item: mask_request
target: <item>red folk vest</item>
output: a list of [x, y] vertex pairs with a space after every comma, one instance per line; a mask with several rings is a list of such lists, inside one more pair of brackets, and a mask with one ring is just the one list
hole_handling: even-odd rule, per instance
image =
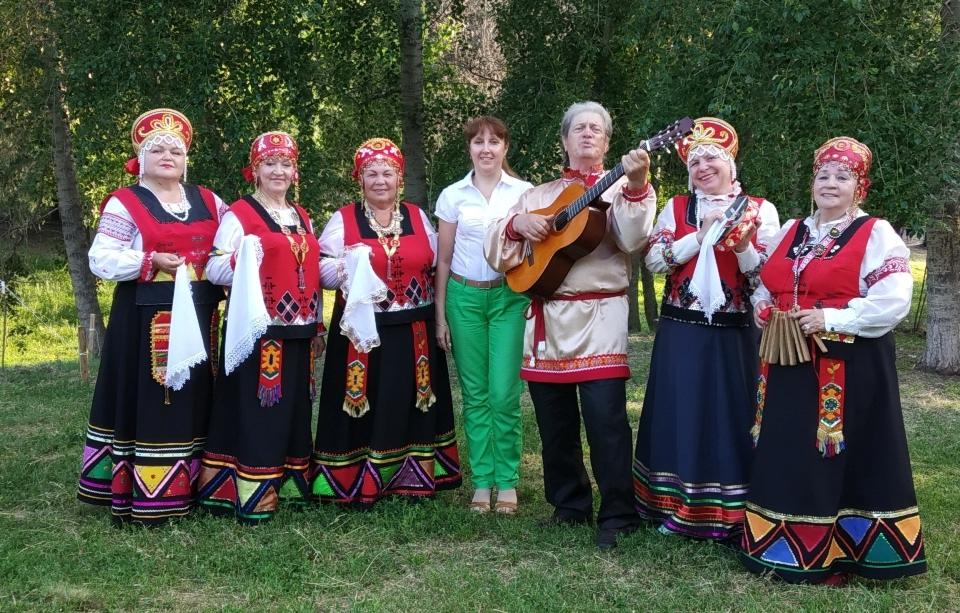
[[[722, 285], [728, 291], [728, 301], [721, 310], [729, 310], [730, 302], [736, 311], [745, 311], [747, 303], [747, 280], [739, 268], [737, 257], [732, 250], [722, 251], [717, 250], [715, 253], [718, 270]], [[687, 194], [674, 196], [673, 201], [675, 225], [674, 235], [676, 240], [698, 231], [695, 207], [688, 207], [690, 199]], [[670, 275], [668, 302], [682, 305], [684, 301], [680, 295], [692, 278], [699, 256], [695, 256], [685, 263], [677, 267]], [[750, 200], [758, 205], [763, 202], [761, 198], [750, 196]], [[755, 247], [757, 243], [756, 233], [751, 240]]]
[[373, 255], [372, 268], [388, 287], [387, 301], [380, 304], [381, 310], [388, 310], [392, 303], [407, 308], [431, 304], [434, 298], [434, 287], [433, 254], [419, 208], [409, 203], [402, 203], [401, 208], [404, 215], [400, 244], [392, 258], [388, 259], [374, 232], [369, 226], [361, 205], [354, 203], [340, 209], [344, 227], [344, 246], [360, 243], [371, 246]]
[[[860, 268], [875, 219], [867, 216], [855, 219], [820, 257], [814, 257], [800, 273], [798, 287], [798, 303], [801, 308], [845, 308], [851, 299], [860, 297]], [[813, 247], [804, 247], [808, 227], [800, 219], [795, 225], [792, 233], [785, 237], [764, 266], [759, 277], [770, 293], [777, 308], [788, 311], [793, 305], [793, 266], [797, 258], [801, 258]]]
[[305, 239], [308, 250], [303, 263], [303, 290], [299, 286], [298, 262], [291, 249], [290, 242], [279, 226], [252, 196], [246, 196], [231, 204], [230, 209], [240, 222], [245, 234], [259, 236], [263, 252], [263, 258], [259, 272], [264, 302], [271, 320], [271, 325], [298, 325], [311, 324], [323, 318], [320, 309], [319, 243], [310, 229], [308, 213], [299, 205], [295, 206], [301, 225], [308, 232], [301, 238], [293, 228], [291, 237], [298, 246]]
[[[174, 253], [184, 257], [195, 273], [195, 280], [205, 280], [205, 268], [219, 223], [215, 197], [211, 191], [199, 186], [184, 185], [184, 191], [191, 206], [186, 221], [181, 221], [164, 210], [152, 192], [138, 184], [112, 192], [111, 196], [117, 198], [130, 214], [142, 237], [144, 252], [159, 252]], [[152, 281], [171, 281], [170, 275], [153, 275]]]

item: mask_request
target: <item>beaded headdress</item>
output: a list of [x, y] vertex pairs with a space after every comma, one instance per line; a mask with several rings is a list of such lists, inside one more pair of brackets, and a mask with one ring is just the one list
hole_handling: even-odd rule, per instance
[[841, 167], [857, 176], [857, 186], [854, 196], [854, 202], [858, 204], [864, 201], [871, 183], [869, 179], [869, 172], [872, 165], [873, 155], [871, 150], [864, 144], [850, 137], [841, 136], [830, 139], [816, 150], [814, 157], [813, 174], [816, 175], [822, 167], [829, 163], [836, 162]]
[[142, 114], [134, 120], [131, 130], [131, 141], [133, 145], [135, 156], [127, 161], [124, 168], [128, 173], [142, 177], [143, 167], [143, 154], [153, 145], [159, 143], [173, 144], [182, 147], [186, 153], [192, 142], [192, 127], [185, 115], [178, 111], [166, 108], [160, 108], [148, 111]]
[[299, 174], [297, 167], [299, 152], [296, 141], [287, 133], [280, 131], [272, 131], [259, 135], [251, 145], [249, 155], [249, 165], [243, 168], [243, 175], [247, 182], [254, 182], [256, 172], [259, 166], [267, 159], [276, 158], [286, 159], [292, 162], [295, 170], [293, 180], [294, 184], [299, 184]]
[[375, 137], [363, 142], [355, 153], [352, 174], [354, 179], [360, 182], [363, 169], [369, 164], [375, 162], [385, 162], [394, 167], [399, 176], [400, 183], [402, 184], [404, 167], [404, 158], [402, 152], [396, 144], [387, 138]]

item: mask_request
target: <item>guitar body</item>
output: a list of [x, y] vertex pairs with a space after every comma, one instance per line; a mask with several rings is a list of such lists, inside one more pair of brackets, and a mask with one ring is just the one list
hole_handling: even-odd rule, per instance
[[[604, 212], [588, 206], [573, 217], [562, 230], [551, 232], [546, 239], [538, 243], [527, 243], [531, 250], [520, 264], [506, 273], [507, 284], [513, 291], [543, 298], [552, 296], [576, 261], [590, 253], [600, 244], [606, 232], [607, 218]], [[563, 190], [550, 206], [529, 213], [545, 216], [556, 215], [581, 197], [586, 191], [582, 185], [574, 183]]]

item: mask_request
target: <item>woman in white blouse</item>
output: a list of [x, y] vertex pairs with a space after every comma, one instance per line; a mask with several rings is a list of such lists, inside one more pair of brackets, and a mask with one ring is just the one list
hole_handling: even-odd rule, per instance
[[756, 447], [746, 508], [741, 559], [748, 569], [758, 573], [770, 572], [790, 582], [840, 584], [851, 574], [876, 579], [888, 579], [925, 572], [926, 562], [899, 396], [893, 328], [909, 313], [912, 291], [908, 249], [888, 222], [870, 216], [861, 209], [867, 194], [872, 153], [865, 145], [849, 137], [830, 139], [815, 153], [812, 192], [818, 210], [805, 220], [787, 222], [771, 244], [769, 258], [760, 275], [761, 284], [753, 295], [758, 325], [764, 326], [772, 308], [792, 312], [805, 336], [818, 335], [826, 352], [810, 343], [813, 361], [793, 366], [761, 363], [754, 434]]
[[437, 320], [437, 340], [442, 349], [453, 352], [462, 392], [464, 419], [475, 491], [470, 506], [473, 511], [486, 512], [491, 509], [492, 487], [497, 489], [496, 512], [507, 514], [516, 513], [522, 427], [519, 400], [521, 388], [518, 371], [521, 360], [524, 319], [523, 313], [529, 301], [508, 288], [502, 275], [490, 267], [484, 258], [483, 241], [487, 227], [503, 216], [532, 185], [516, 177], [506, 160], [509, 143], [507, 128], [499, 118], [482, 116], [469, 121], [463, 130], [474, 168], [463, 178], [442, 191], [435, 206], [439, 220], [439, 247], [436, 284]]

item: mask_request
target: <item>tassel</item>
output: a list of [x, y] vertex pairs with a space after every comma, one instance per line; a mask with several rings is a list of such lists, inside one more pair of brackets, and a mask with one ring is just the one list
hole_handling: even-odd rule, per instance
[[757, 446], [759, 439], [761, 429], [762, 417], [765, 404], [765, 399], [769, 370], [769, 364], [765, 362], [761, 362], [759, 370], [756, 399], [756, 407], [754, 423], [750, 430], [754, 448]]
[[360, 418], [371, 409], [366, 395], [369, 354], [357, 351], [351, 342], [348, 346], [345, 392], [342, 408], [348, 415], [354, 418]]
[[258, 391], [261, 407], [268, 407], [275, 406], [280, 400], [282, 396], [282, 353], [283, 341], [278, 339], [261, 339], [260, 368]]
[[411, 325], [413, 337], [414, 361], [414, 370], [417, 398], [414, 405], [423, 412], [427, 412], [436, 401], [436, 397], [432, 389], [430, 372], [429, 349], [425, 323], [421, 321], [413, 321]]

